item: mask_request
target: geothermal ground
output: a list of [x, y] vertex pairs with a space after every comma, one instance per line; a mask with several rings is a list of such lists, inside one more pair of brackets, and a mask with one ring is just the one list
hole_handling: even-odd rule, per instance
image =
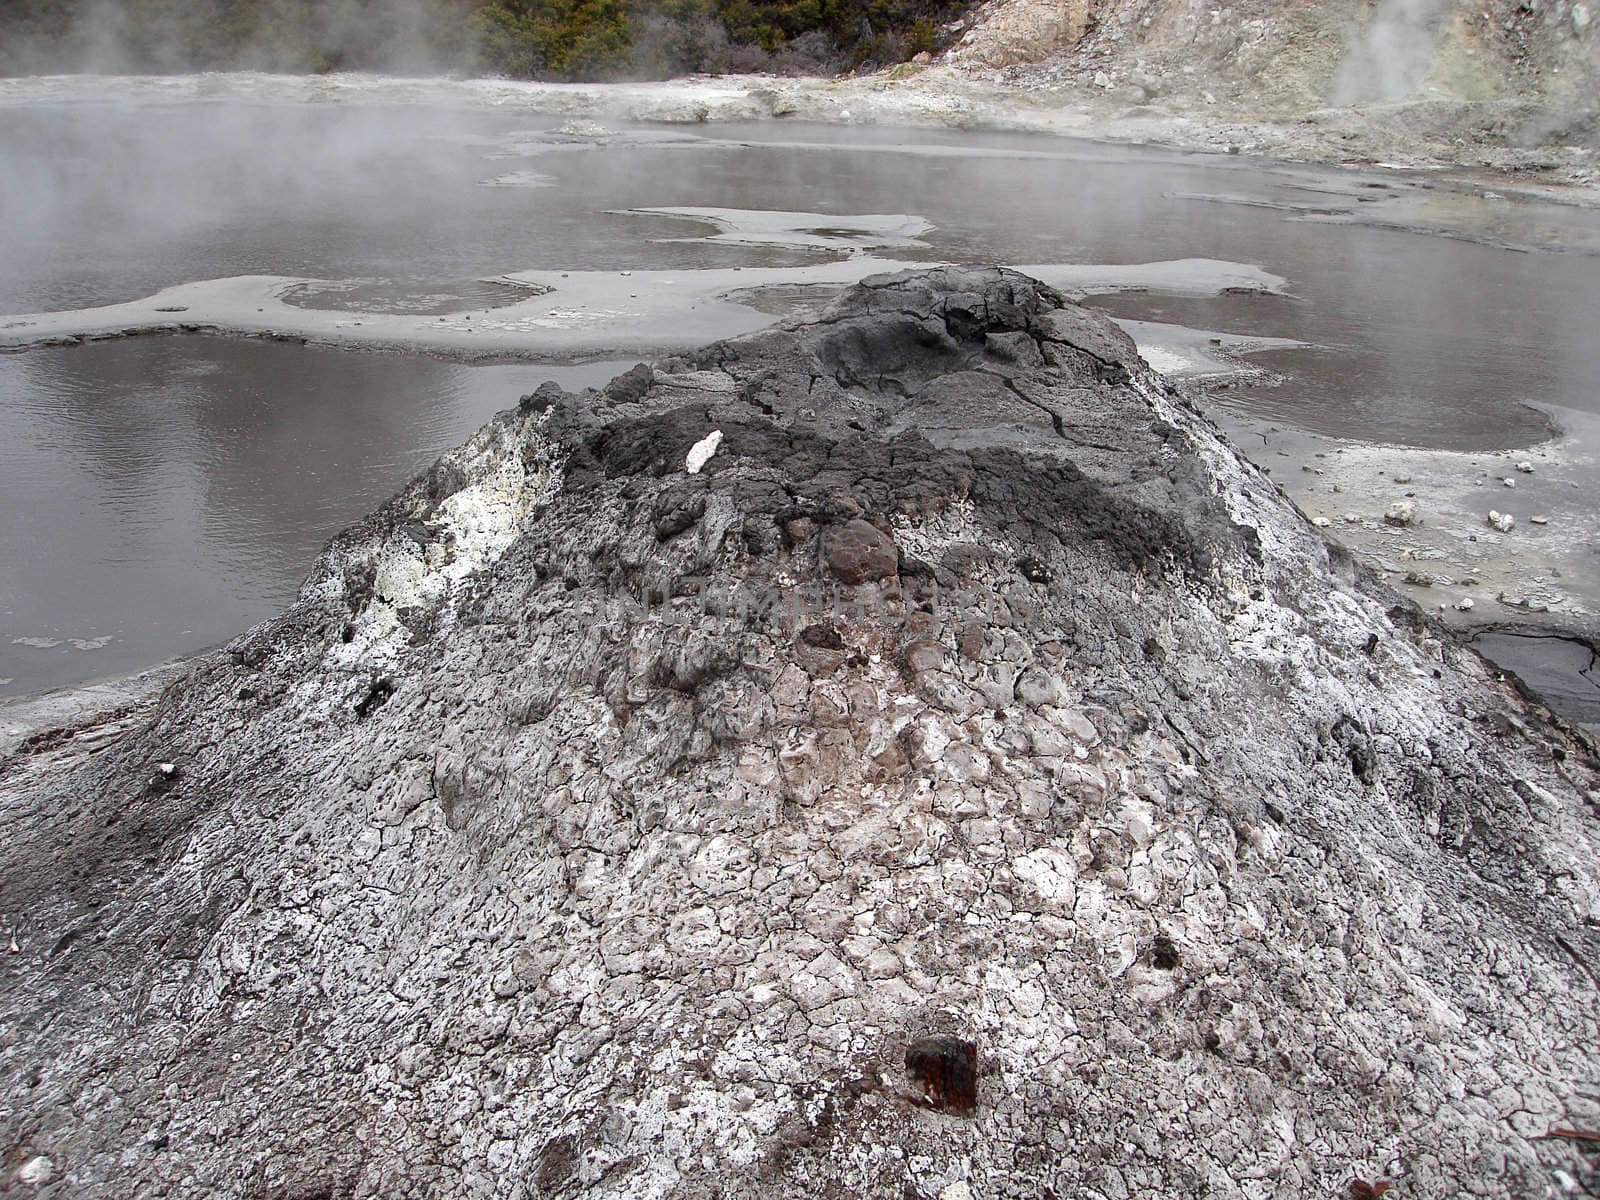
[[36, 1196], [666, 1198], [1573, 1197], [1599, 1190], [1600, 720], [1600, 339], [1599, 23], [1586, 2], [1317, 4], [997, 0], [944, 60], [843, 80], [740, 78], [600, 86], [259, 75], [0, 79], [0, 724], [0, 1191]]
[[1386, 1184], [1418, 1196], [1558, 1196], [1598, 1183], [1579, 1131], [1598, 1122], [1596, 748], [1311, 526], [1106, 320], [1011, 272], [942, 269], [867, 280], [822, 314], [627, 371], [600, 391], [530, 394], [327, 548], [294, 605], [107, 725], [35, 740], [4, 763], [1, 909], [15, 917], [1, 1010], [8, 1181], [57, 1196], [193, 1195], [444, 1196], [1305, 1196]]
[[[1028, 122], [1015, 103], [974, 118], [920, 74], [873, 81], [699, 81], [629, 88], [268, 76], [6, 81], [9, 228], [28, 231], [4, 244], [1, 392], [7, 397], [2, 555], [17, 566], [0, 595], [0, 694], [14, 697], [131, 672], [212, 646], [283, 607], [322, 541], [513, 398], [552, 376], [570, 387], [600, 383], [629, 365], [811, 309], [871, 273], [944, 261], [1010, 264], [1114, 314], [1150, 362], [1180, 382], [1305, 511], [1422, 605], [1490, 638], [1496, 655], [1579, 720], [1600, 721], [1591, 655], [1600, 598], [1595, 539], [1600, 293], [1593, 265], [1600, 225], [1581, 188], [1420, 166], [1417, 148], [1392, 147], [1394, 166], [1298, 166], [1251, 157], [1164, 152], [948, 126]], [[13, 741], [54, 723], [60, 700], [0, 715]], [[61, 191], [53, 154], [75, 146], [74, 187]], [[1414, 521], [1386, 520], [1400, 502], [1414, 504]], [[796, 124], [808, 113], [847, 124]], [[813, 99], [792, 111], [774, 95]], [[1102, 138], [1130, 131], [1087, 123]]]

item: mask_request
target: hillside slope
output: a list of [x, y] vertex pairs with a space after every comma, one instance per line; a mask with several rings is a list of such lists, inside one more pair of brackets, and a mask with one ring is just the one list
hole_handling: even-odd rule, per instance
[[[1349, 126], [1351, 138], [1387, 128], [1394, 138], [1535, 145], [1556, 141], [1592, 148], [1600, 136], [1600, 6], [1580, 0], [1323, 0], [1296, 3], [1240, 0], [1224, 5], [1188, 0], [991, 0], [947, 60], [967, 73], [990, 74], [1025, 90], [1079, 89], [1123, 110], [1149, 105], [1208, 121], [1305, 119], [1314, 123]], [[1323, 110], [1354, 106], [1364, 110], [1358, 117], [1340, 116]]]

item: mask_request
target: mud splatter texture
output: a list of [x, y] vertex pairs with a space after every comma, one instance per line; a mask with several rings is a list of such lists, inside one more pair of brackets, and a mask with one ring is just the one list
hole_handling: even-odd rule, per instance
[[[109, 741], [40, 744], [1, 771], [0, 905], [19, 947], [0, 961], [0, 1133], [38, 1195], [505, 1197], [1304, 1196], [1382, 1177], [1410, 1195], [1538, 1196], [1593, 1171], [1550, 1127], [1595, 1127], [1597, 892], [1594, 749], [1327, 544], [1153, 375], [1114, 326], [1010, 272], [944, 270], [869, 280], [812, 324], [782, 326], [636, 371], [605, 392], [533, 395], [329, 547], [293, 609], [196, 667]], [[913, 1069], [928, 1037], [971, 1046], [975, 1105], [936, 1105]], [[965, 1049], [940, 1073], [939, 1096], [963, 1096]], [[719, 448], [691, 476], [685, 457], [715, 429]]]

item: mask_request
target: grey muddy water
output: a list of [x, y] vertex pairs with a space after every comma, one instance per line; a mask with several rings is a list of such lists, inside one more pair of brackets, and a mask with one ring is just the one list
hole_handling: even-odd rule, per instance
[[[0, 360], [0, 695], [18, 695], [130, 670], [218, 642], [277, 610], [292, 594], [322, 542], [489, 415], [551, 376], [570, 386], [603, 380], [638, 357], [752, 327], [881, 266], [942, 261], [1030, 266], [1129, 322], [1153, 366], [1215, 382], [1213, 413], [1315, 515], [1319, 503], [1425, 604], [1454, 606], [1497, 569], [1571, 624], [1592, 623], [1600, 598], [1592, 421], [1600, 412], [1600, 221], [1589, 211], [1508, 198], [1460, 179], [1373, 169], [1311, 168], [993, 133], [752, 123], [706, 126], [564, 125], [562, 117], [462, 103], [399, 103], [401, 89], [376, 86], [364, 102], [300, 103], [219, 81], [212, 99], [74, 91], [72, 101], [13, 88], [0, 106], [0, 344], [17, 351]], [[1415, 476], [1443, 479], [1438, 519], [1421, 532], [1385, 528], [1381, 515]], [[1556, 670], [1566, 710], [1594, 721], [1600, 696], [1577, 662], [1540, 647], [1530, 670]], [[1515, 495], [1541, 507], [1525, 510], [1515, 545], [1476, 532], [1489, 503]], [[91, 341], [129, 329], [189, 326], [226, 333], [272, 333], [328, 346], [200, 335]], [[1365, 456], [1367, 495], [1335, 490], [1330, 455]], [[1235, 339], [1272, 373], [1220, 379]], [[1515, 493], [1502, 483], [1528, 455], [1539, 463]], [[262, 279], [188, 289], [141, 304], [165, 289], [243, 276]], [[370, 354], [337, 345], [433, 352]]]

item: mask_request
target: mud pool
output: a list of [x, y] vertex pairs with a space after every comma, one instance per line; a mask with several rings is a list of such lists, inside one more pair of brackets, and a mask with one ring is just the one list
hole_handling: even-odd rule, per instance
[[631, 363], [581, 367], [466, 366], [423, 359], [219, 339], [151, 338], [0, 357], [0, 405], [7, 433], [0, 443], [0, 553], [0, 694], [19, 694], [144, 667], [222, 641], [284, 607], [328, 535], [386, 499], [397, 486], [512, 400], [548, 378], [579, 387], [603, 381]]
[[[600, 381], [638, 358], [753, 328], [874, 271], [941, 261], [1012, 264], [1080, 294], [1127, 322], [1152, 363], [1205, 391], [1215, 415], [1300, 505], [1391, 573], [1395, 585], [1454, 621], [1542, 617], [1593, 630], [1600, 608], [1595, 455], [1600, 452], [1600, 222], [1591, 211], [1506, 196], [1466, 177], [1367, 168], [1314, 168], [996, 133], [761, 123], [700, 125], [590, 122], [434, 91], [416, 104], [398, 86], [336, 103], [289, 102], [218, 82], [213, 96], [169, 102], [152, 89], [94, 97], [12, 88], [0, 100], [0, 349], [0, 562], [0, 697], [75, 684], [214, 645], [284, 604], [323, 541], [487, 416], [551, 376], [570, 386]], [[1485, 648], [1534, 678], [1570, 713], [1600, 720], [1600, 695], [1571, 643], [1500, 637]], [[1414, 491], [1426, 517], [1415, 531], [1385, 526], [1385, 506]], [[1499, 537], [1479, 528], [1490, 504], [1520, 512], [1517, 533]], [[152, 331], [213, 336], [122, 337]]]

